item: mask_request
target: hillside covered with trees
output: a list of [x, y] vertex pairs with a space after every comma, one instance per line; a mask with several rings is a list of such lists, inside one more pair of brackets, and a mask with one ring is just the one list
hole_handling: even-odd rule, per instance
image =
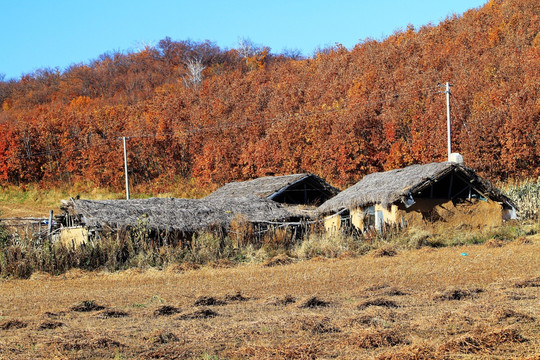
[[310, 58], [289, 54], [274, 54], [267, 48], [244, 42], [236, 49], [224, 50], [210, 42], [174, 41], [166, 37], [156, 45], [135, 53], [107, 53], [88, 63], [73, 65], [66, 70], [42, 69], [16, 80], [0, 81], [0, 184], [19, 184], [37, 183], [48, 186], [89, 181], [97, 186], [120, 188], [124, 185], [122, 137], [126, 135], [131, 180], [134, 184], [149, 183], [155, 190], [167, 190], [176, 184], [194, 179], [198, 185], [210, 187], [232, 181], [273, 174], [312, 172], [341, 187], [354, 183], [368, 173], [446, 159], [446, 102], [439, 83], [451, 82], [453, 150], [463, 154], [466, 164], [494, 179], [540, 176], [540, 34], [539, 3], [535, 0], [492, 0], [483, 7], [450, 17], [439, 24], [403, 29], [380, 41], [365, 39], [349, 50], [339, 44], [320, 50]]

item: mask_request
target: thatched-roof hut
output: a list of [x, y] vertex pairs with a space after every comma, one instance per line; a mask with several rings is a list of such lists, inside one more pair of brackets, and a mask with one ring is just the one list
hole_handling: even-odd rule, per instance
[[227, 228], [235, 217], [241, 215], [250, 223], [265, 223], [273, 221], [285, 221], [293, 217], [291, 213], [275, 202], [251, 196], [232, 199], [192, 199], [158, 198], [123, 200], [86, 200], [72, 199], [65, 203], [63, 208], [72, 223], [92, 228], [101, 228], [108, 227], [113, 229], [124, 227], [136, 227], [144, 223], [145, 227], [156, 230], [177, 231], [188, 233], [196, 232], [213, 227]]
[[205, 198], [209, 200], [214, 199], [235, 198], [253, 195], [280, 203], [295, 205], [320, 205], [337, 194], [339, 190], [331, 186], [318, 176], [311, 174], [291, 174], [293, 175], [273, 176], [268, 176], [246, 181], [229, 183], [218, 189], [213, 193]]
[[[366, 176], [358, 183], [340, 193], [320, 206], [319, 213], [327, 215], [326, 226], [328, 230], [340, 228], [344, 219], [350, 222], [356, 228], [363, 231], [371, 227], [381, 230], [384, 225], [404, 225], [416, 221], [432, 221], [445, 218], [451, 214], [455, 215], [468, 206], [469, 214], [471, 205], [476, 204], [475, 211], [484, 213], [478, 220], [491, 224], [498, 223], [515, 208], [514, 204], [487, 180], [480, 177], [471, 169], [461, 164], [449, 162], [414, 165], [405, 168], [371, 174]], [[343, 216], [331, 216], [338, 213]], [[473, 217], [469, 217], [469, 221], [473, 222]], [[468, 221], [465, 216], [462, 221]]]

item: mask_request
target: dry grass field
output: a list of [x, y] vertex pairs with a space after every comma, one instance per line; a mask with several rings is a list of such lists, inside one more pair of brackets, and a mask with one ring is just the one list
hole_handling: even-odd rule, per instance
[[0, 280], [0, 359], [335, 359], [540, 359], [540, 237], [536, 235], [506, 243], [490, 242], [480, 245], [398, 251], [394, 256], [391, 252], [374, 251], [363, 256], [332, 259], [317, 258], [307, 261], [290, 263], [279, 261], [257, 264], [227, 267], [227, 261], [198, 269], [175, 265], [163, 271], [134, 269], [116, 273], [71, 271], [59, 277], [37, 272], [28, 280]]

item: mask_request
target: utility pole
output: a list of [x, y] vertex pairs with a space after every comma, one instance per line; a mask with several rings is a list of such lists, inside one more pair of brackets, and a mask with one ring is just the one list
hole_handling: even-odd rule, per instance
[[128, 200], [130, 199], [129, 186], [128, 167], [127, 160], [126, 141], [126, 137], [122, 137], [123, 143], [124, 160], [125, 176], [126, 197], [127, 201]]
[[[445, 89], [444, 93], [446, 94], [447, 112], [447, 141], [448, 157], [448, 161], [450, 161], [450, 156], [452, 152], [451, 147], [451, 126], [450, 105], [450, 86], [454, 86], [449, 83], [447, 81], [445, 85]], [[444, 86], [441, 84], [439, 84], [439, 86]]]

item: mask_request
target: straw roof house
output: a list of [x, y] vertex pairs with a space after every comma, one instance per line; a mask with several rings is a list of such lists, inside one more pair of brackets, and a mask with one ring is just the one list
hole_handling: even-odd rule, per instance
[[268, 176], [246, 181], [229, 183], [218, 189], [213, 193], [205, 198], [209, 200], [216, 199], [235, 198], [253, 195], [280, 203], [295, 205], [320, 205], [337, 194], [339, 190], [333, 187], [315, 174], [297, 174], [278, 176]]
[[286, 221], [294, 216], [275, 202], [251, 196], [232, 199], [215, 199], [211, 200], [199, 199], [156, 198], [125, 200], [102, 200], [98, 201], [73, 199], [64, 202], [63, 209], [67, 217], [71, 219], [68, 223], [94, 228], [100, 228], [108, 227], [113, 229], [125, 227], [137, 227], [143, 222], [146, 227], [152, 229], [191, 233], [217, 226], [227, 229], [235, 216], [241, 215], [248, 221], [252, 223], [264, 223], [272, 221]]
[[[409, 220], [415, 220], [405, 214], [417, 214], [416, 220], [431, 216], [432, 219], [441, 219], [443, 211], [436, 208], [442, 206], [447, 210], [446, 215], [457, 212], [456, 203], [477, 203], [480, 199], [494, 208], [493, 204], [498, 206], [499, 211], [511, 211], [515, 206], [511, 200], [505, 196], [487, 180], [480, 177], [471, 169], [461, 164], [449, 162], [414, 165], [405, 168], [371, 174], [364, 177], [361, 181], [340, 193], [320, 206], [318, 211], [324, 215], [328, 215], [340, 213], [350, 216], [350, 220], [358, 229], [365, 230], [365, 221], [371, 218], [371, 225], [381, 228], [385, 224], [405, 224]], [[333, 219], [333, 228], [339, 228], [338, 219]]]

